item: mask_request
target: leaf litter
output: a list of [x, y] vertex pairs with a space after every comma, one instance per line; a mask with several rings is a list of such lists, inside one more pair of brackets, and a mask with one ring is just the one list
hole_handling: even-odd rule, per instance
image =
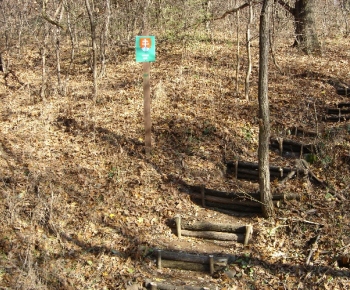
[[[139, 285], [147, 279], [178, 285], [216, 286], [220, 289], [346, 289], [349, 285], [349, 270], [336, 264], [338, 257], [349, 255], [349, 158], [349, 140], [347, 122], [331, 124], [322, 122], [323, 107], [347, 100], [344, 96], [337, 95], [333, 86], [326, 82], [328, 77], [349, 80], [348, 63], [335, 53], [340, 50], [349, 57], [350, 46], [334, 41], [326, 43], [322, 57], [300, 56], [298, 52], [286, 45], [280, 47], [277, 56], [285, 74], [281, 76], [271, 64], [269, 85], [272, 135], [299, 140], [287, 131], [293, 126], [323, 132], [317, 140], [304, 138], [303, 141], [321, 142], [323, 146], [311, 168], [321, 178], [327, 181], [329, 187], [323, 190], [305, 179], [293, 179], [284, 184], [283, 191], [300, 194], [300, 200], [286, 201], [273, 220], [265, 220], [260, 217], [237, 217], [195, 205], [182, 189], [184, 185], [204, 185], [208, 188], [230, 192], [258, 192], [257, 183], [228, 178], [225, 173], [225, 162], [230, 159], [257, 162], [258, 134], [257, 74], [257, 47], [252, 47], [254, 65], [251, 87], [251, 102], [243, 101], [243, 77], [240, 78], [240, 92], [235, 92], [233, 54], [228, 46], [193, 41], [181, 55], [182, 48], [164, 43], [162, 52], [151, 68], [153, 140], [152, 156], [147, 160], [143, 150], [143, 107], [141, 66], [135, 63], [132, 53], [107, 65], [107, 77], [99, 80], [99, 96], [95, 104], [92, 98], [90, 76], [83, 68], [72, 75], [67, 96], [57, 95], [54, 82], [48, 99], [40, 100], [34, 87], [40, 87], [40, 78], [34, 64], [24, 71], [20, 63], [16, 64], [16, 70], [27, 87], [9, 88], [0, 79], [1, 113], [1, 204], [1, 256], [0, 283], [2, 287], [29, 289], [123, 289], [134, 284]], [[184, 237], [179, 240], [166, 225], [166, 221], [178, 213], [189, 219], [249, 224], [254, 226], [254, 235], [248, 247], [231, 242], [210, 241]], [[158, 270], [148, 252], [156, 247], [202, 253], [227, 253], [236, 257], [227, 270], [213, 277], [206, 273], [167, 269]], [[271, 152], [270, 164], [291, 167], [295, 161]], [[28, 64], [34, 63], [35, 54], [28, 50]], [[312, 248], [313, 253], [307, 266], [306, 261]], [[279, 185], [272, 182], [272, 190]]]

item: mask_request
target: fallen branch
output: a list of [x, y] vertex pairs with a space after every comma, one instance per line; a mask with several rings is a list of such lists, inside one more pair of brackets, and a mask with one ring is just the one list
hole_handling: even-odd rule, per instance
[[308, 175], [311, 181], [314, 181], [312, 182], [316, 183], [324, 188], [328, 187], [327, 186], [327, 182], [320, 179], [310, 170], [309, 169]]
[[300, 222], [313, 225], [321, 227], [322, 227], [325, 225], [318, 223], [307, 220], [303, 220], [291, 218], [279, 218], [277, 219], [285, 221], [289, 220], [293, 222]]
[[306, 265], [309, 265], [310, 263], [311, 258], [316, 249], [317, 244], [320, 237], [320, 233], [319, 233], [316, 238], [314, 242], [313, 241], [312, 246], [311, 248], [308, 256], [306, 261]]
[[289, 179], [293, 178], [296, 173], [296, 171], [291, 171], [284, 179], [280, 181], [280, 183], [279, 187], [285, 184]]

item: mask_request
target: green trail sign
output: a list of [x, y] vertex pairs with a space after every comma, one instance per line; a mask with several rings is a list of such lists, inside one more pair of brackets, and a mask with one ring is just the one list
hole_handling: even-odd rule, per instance
[[135, 43], [136, 51], [136, 62], [154, 62], [155, 60], [155, 49], [156, 47], [155, 36], [136, 36], [136, 45]]

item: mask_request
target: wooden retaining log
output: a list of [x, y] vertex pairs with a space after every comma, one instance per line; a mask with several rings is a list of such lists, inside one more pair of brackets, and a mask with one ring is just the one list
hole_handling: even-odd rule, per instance
[[316, 137], [320, 134], [314, 131], [310, 131], [303, 128], [297, 127], [298, 126], [294, 126], [288, 129], [289, 130], [291, 135], [299, 136], [304, 137]]
[[[218, 197], [207, 195], [203, 196], [202, 194], [190, 193], [191, 197], [192, 200], [196, 200], [201, 201], [201, 206], [204, 207], [209, 206], [228, 209], [242, 211], [253, 211], [260, 212], [261, 204], [262, 203], [258, 200], [243, 200], [226, 198]], [[278, 207], [280, 206], [281, 202], [280, 200], [274, 200], [273, 203]]]
[[350, 120], [350, 114], [346, 115], [336, 115], [324, 116], [324, 121], [333, 122], [338, 122], [343, 121]]
[[285, 139], [281, 138], [278, 139], [274, 138], [270, 138], [270, 146], [271, 148], [275, 148], [279, 150], [281, 154], [285, 151], [296, 152], [300, 153], [301, 155], [305, 153], [314, 153], [315, 151], [315, 145], [313, 144], [305, 144], [292, 140]]
[[208, 264], [201, 264], [197, 263], [180, 261], [168, 260], [162, 260], [162, 267], [167, 268], [174, 268], [178, 269], [191, 271], [208, 272], [210, 271], [210, 265]]
[[[246, 231], [246, 225], [236, 224], [232, 224], [216, 223], [199, 221], [191, 222], [187, 220], [181, 219], [181, 229], [187, 230], [198, 231], [216, 231], [232, 233], [245, 233]], [[175, 218], [171, 220], [171, 227], [175, 228], [176, 222], [176, 221], [178, 217], [177, 215]]]
[[[188, 189], [191, 190], [189, 194], [196, 193], [201, 193], [202, 195], [202, 190], [204, 191], [204, 195], [206, 196], [210, 196], [226, 198], [230, 199], [245, 200], [260, 201], [260, 193], [247, 193], [225, 192], [206, 188], [203, 186], [197, 186], [187, 185]], [[280, 193], [278, 194], [274, 194], [272, 195], [272, 199], [277, 201], [280, 200], [290, 200], [299, 199], [300, 196], [298, 194], [286, 193]]]
[[346, 108], [343, 108], [340, 107], [336, 108], [326, 108], [326, 114], [333, 115], [331, 114], [339, 115], [350, 114], [350, 109]]
[[346, 102], [341, 102], [337, 104], [337, 107], [340, 108], [346, 108], [350, 107], [350, 103]]
[[[236, 178], [255, 179], [258, 177], [258, 163], [247, 162], [239, 161], [232, 161], [226, 163], [227, 167], [227, 173], [235, 176]], [[277, 179], [281, 180], [288, 176], [289, 173], [293, 171], [297, 172], [300, 174], [306, 174], [306, 171], [301, 168], [282, 167], [274, 166], [270, 166], [270, 176], [271, 180]]]
[[176, 228], [176, 233], [179, 238], [183, 236], [196, 237], [200, 238], [209, 239], [228, 241], [234, 241], [242, 243], [246, 246], [248, 244], [253, 232], [253, 229], [251, 225], [244, 225], [224, 224], [220, 223], [198, 222], [192, 222], [182, 220], [181, 215], [176, 215], [172, 221], [171, 219], [169, 227]]
[[219, 268], [221, 269], [227, 267], [229, 260], [231, 257], [227, 255], [221, 255], [207, 254], [209, 255], [201, 254], [195, 254], [176, 251], [172, 251], [156, 249], [151, 254], [157, 258], [157, 268], [160, 269], [163, 267], [168, 268], [176, 268], [186, 270], [208, 272], [209, 270], [211, 274]]
[[205, 197], [201, 194], [195, 193], [190, 193], [192, 199], [199, 199], [205, 201], [204, 205], [205, 207], [206, 201], [209, 201], [219, 203], [235, 205], [239, 206], [254, 207], [261, 207], [261, 203], [259, 201], [238, 199], [234, 199], [227, 197], [218, 197], [205, 194]]
[[226, 204], [214, 202], [206, 202], [206, 207], [213, 208], [224, 209], [232, 211], [236, 211], [250, 213], [261, 213], [261, 207], [250, 207], [232, 204]]
[[337, 94], [345, 96], [350, 96], [350, 87], [337, 87], [336, 90]]
[[182, 286], [175, 285], [163, 283], [164, 282], [153, 282], [150, 280], [146, 280], [144, 284], [144, 287], [151, 290], [195, 290], [213, 290], [217, 288], [215, 287], [202, 287], [186, 285]]

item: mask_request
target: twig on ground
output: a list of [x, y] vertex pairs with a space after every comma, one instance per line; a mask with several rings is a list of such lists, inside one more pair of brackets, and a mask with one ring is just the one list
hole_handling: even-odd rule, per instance
[[309, 265], [310, 263], [311, 258], [316, 249], [318, 241], [320, 237], [320, 234], [322, 233], [319, 233], [316, 238], [314, 242], [312, 243], [310, 251], [306, 261], [306, 265]]

